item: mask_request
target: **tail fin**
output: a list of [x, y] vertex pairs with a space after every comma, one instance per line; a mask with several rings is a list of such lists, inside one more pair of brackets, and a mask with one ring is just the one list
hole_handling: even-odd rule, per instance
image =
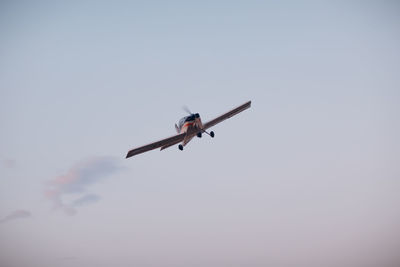
[[180, 130], [178, 126], [177, 125], [176, 123], [175, 126], [175, 127], [178, 134], [180, 133]]

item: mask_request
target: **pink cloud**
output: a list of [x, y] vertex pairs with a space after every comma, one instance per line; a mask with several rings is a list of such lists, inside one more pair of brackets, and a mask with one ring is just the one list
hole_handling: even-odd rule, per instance
[[[99, 196], [92, 194], [85, 194], [91, 186], [108, 177], [111, 175], [116, 173], [122, 169], [119, 164], [119, 162], [116, 158], [110, 157], [97, 157], [79, 162], [70, 168], [66, 173], [51, 180], [46, 183], [46, 188], [43, 195], [53, 203], [53, 209], [59, 209], [64, 211], [68, 215], [72, 215], [76, 214], [76, 207], [96, 202], [101, 198]], [[81, 195], [71, 203], [66, 203], [63, 201], [63, 197], [69, 195]]]
[[0, 161], [2, 166], [6, 168], [11, 169], [15, 167], [16, 165], [16, 160], [12, 159], [4, 159]]

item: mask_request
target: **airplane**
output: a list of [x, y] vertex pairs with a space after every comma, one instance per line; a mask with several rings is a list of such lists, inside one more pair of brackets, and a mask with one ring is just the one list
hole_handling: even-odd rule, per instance
[[251, 101], [249, 101], [225, 113], [210, 121], [203, 124], [200, 117], [199, 113], [192, 113], [188, 116], [183, 117], [175, 126], [177, 133], [178, 134], [173, 136], [136, 148], [132, 149], [127, 153], [126, 158], [149, 151], [155, 149], [160, 148], [160, 151], [179, 143], [178, 147], [180, 151], [196, 136], [200, 138], [202, 137], [202, 133], [205, 133], [213, 138], [215, 135], [213, 131], [207, 133], [207, 129], [237, 114], [251, 107]]

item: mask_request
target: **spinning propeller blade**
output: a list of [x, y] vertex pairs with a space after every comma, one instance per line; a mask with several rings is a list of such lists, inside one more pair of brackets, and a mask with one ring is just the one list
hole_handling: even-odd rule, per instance
[[185, 105], [181, 108], [190, 115], [192, 114], [192, 113], [189, 108]]

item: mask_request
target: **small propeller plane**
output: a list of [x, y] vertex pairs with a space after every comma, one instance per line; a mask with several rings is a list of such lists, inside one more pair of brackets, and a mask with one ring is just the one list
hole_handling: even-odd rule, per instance
[[213, 138], [215, 134], [213, 131], [207, 133], [207, 129], [237, 114], [251, 107], [251, 101], [249, 101], [229, 111], [210, 121], [203, 124], [200, 117], [199, 113], [191, 113], [189, 110], [190, 115], [182, 118], [175, 126], [177, 134], [168, 138], [145, 145], [131, 150], [127, 153], [126, 158], [149, 151], [155, 149], [159, 148], [162, 150], [179, 143], [178, 147], [181, 151], [195, 136], [201, 138], [203, 133], [205, 133]]

